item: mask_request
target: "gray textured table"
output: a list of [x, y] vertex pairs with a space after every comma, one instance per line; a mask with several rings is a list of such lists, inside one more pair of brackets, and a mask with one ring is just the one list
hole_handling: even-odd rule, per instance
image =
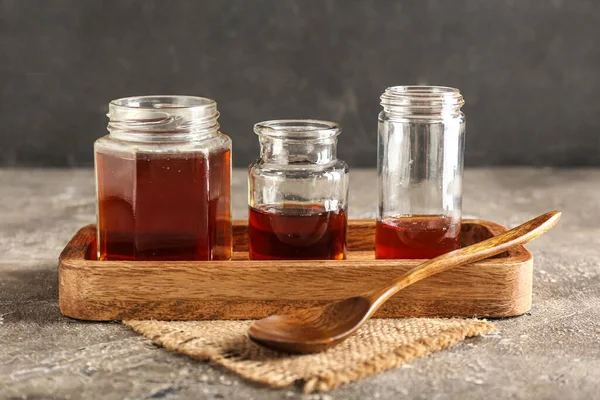
[[[494, 220], [511, 227], [549, 209], [559, 209], [564, 212], [563, 221], [545, 237], [528, 245], [535, 257], [534, 288], [534, 305], [531, 312], [521, 317], [496, 321], [501, 331], [498, 336], [472, 339], [398, 369], [389, 371], [325, 394], [304, 396], [295, 389], [273, 390], [247, 383], [225, 370], [162, 350], [118, 323], [85, 323], [62, 317], [58, 307], [56, 259], [61, 249], [79, 227], [94, 221], [94, 190], [92, 170], [0, 170], [0, 398], [149, 398], [266, 399], [289, 398], [334, 399], [403, 398], [452, 399], [456, 398], [567, 399], [600, 398], [600, 170], [518, 169], [471, 169], [466, 172], [464, 214]], [[350, 217], [374, 217], [375, 197], [373, 171], [354, 171], [351, 176]], [[234, 173], [234, 218], [245, 218], [246, 186], [244, 170]]]

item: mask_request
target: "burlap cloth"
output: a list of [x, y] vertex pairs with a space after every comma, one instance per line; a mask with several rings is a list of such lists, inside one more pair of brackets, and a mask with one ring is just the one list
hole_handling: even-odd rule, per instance
[[489, 322], [473, 319], [444, 319], [410, 318], [406, 319], [372, 319], [352, 337], [333, 348], [321, 353], [305, 355], [291, 355], [276, 352], [260, 347], [248, 339], [247, 330], [252, 321], [190, 321], [184, 322], [150, 321], [123, 321], [126, 325], [167, 349], [179, 352], [201, 360], [209, 360], [239, 374], [246, 379], [275, 387], [283, 387], [299, 383], [306, 393], [331, 390], [344, 383], [349, 382], [408, 363], [415, 359], [451, 346], [465, 338], [495, 332], [495, 326]]

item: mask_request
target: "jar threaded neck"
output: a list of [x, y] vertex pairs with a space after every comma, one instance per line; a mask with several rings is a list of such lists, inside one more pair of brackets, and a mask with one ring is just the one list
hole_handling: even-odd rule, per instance
[[449, 87], [437, 86], [395, 86], [393, 87], [388, 87], [381, 96], [381, 104], [386, 112], [393, 114], [425, 114], [429, 115], [444, 114], [452, 114], [460, 112], [460, 109], [465, 103], [462, 95], [458, 89]]
[[107, 128], [110, 134], [118, 138], [134, 141], [171, 141], [183, 139], [192, 139], [215, 133], [219, 130], [217, 105], [214, 100], [202, 97], [158, 95], [159, 96], [140, 96], [117, 99], [110, 102], [108, 115], [109, 121]]

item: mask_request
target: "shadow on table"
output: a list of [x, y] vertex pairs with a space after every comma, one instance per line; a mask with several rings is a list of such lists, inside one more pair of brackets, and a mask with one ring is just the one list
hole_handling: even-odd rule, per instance
[[25, 321], [41, 323], [56, 322], [69, 319], [60, 314], [58, 303], [58, 281], [57, 266], [50, 263], [45, 263], [24, 267], [18, 266], [0, 269], [0, 315], [4, 323]]

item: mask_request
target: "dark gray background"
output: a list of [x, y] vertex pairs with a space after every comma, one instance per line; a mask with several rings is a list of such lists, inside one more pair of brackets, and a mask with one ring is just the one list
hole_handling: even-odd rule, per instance
[[258, 144], [251, 127], [255, 121], [278, 118], [308, 117], [340, 121], [344, 127], [338, 154], [353, 167], [374, 167], [376, 156], [376, 124], [380, 95], [386, 86], [405, 84], [433, 84], [459, 87], [467, 100], [467, 165], [548, 165], [561, 166], [600, 165], [600, 25], [600, 7], [592, 0], [494, 0], [384, 1], [346, 0], [262, 1], [240, 0], [232, 1], [0, 0], [0, 166], [71, 166], [92, 165], [92, 142], [105, 133], [107, 103], [116, 97], [146, 94], [189, 94], [215, 98], [220, 105], [222, 130], [233, 138], [235, 166], [246, 166], [257, 156]]

